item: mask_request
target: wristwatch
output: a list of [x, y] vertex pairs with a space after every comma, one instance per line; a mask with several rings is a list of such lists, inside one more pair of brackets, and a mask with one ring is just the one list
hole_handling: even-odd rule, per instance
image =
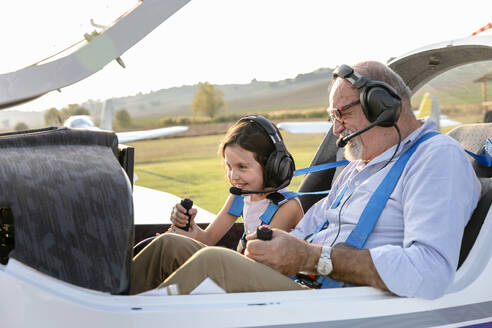
[[316, 273], [322, 276], [327, 276], [332, 272], [333, 268], [332, 262], [331, 259], [331, 252], [332, 248], [329, 246], [323, 246], [319, 260], [316, 266]]

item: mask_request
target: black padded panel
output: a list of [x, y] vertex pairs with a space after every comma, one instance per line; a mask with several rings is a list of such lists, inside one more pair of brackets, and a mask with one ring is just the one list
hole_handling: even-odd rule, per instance
[[492, 123], [492, 111], [490, 110], [489, 110], [485, 113], [484, 118], [484, 122], [487, 123]]
[[116, 294], [125, 293], [128, 288], [133, 239], [133, 208], [130, 184], [115, 155], [117, 148], [117, 137], [113, 132], [101, 131], [75, 130], [64, 128], [0, 135], [0, 147], [2, 155], [0, 161], [0, 206], [11, 208], [15, 229], [15, 247], [9, 256], [52, 277], [83, 287]]
[[[333, 177], [334, 179], [335, 169], [321, 171], [307, 174], [301, 183], [298, 189], [299, 192], [319, 191], [326, 190], [331, 188]], [[333, 135], [332, 128], [330, 129], [316, 152], [315, 156], [311, 162], [310, 166], [336, 161], [336, 154], [339, 149], [336, 145], [337, 136]], [[314, 203], [315, 203], [327, 195], [304, 195], [299, 197], [305, 214]]]
[[492, 203], [492, 189], [490, 189], [481, 198], [476, 208], [473, 213], [471, 218], [467, 225], [466, 225], [462, 241], [458, 265], [458, 269], [462, 265], [469, 253], [473, 246], [475, 242]]

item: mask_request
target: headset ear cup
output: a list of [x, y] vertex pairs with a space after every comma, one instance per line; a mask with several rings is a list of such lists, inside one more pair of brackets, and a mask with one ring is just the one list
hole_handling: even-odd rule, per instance
[[289, 155], [284, 154], [281, 159], [278, 170], [279, 174], [279, 178], [281, 178], [279, 185], [288, 180], [290, 182], [291, 178], [292, 180], [293, 173], [295, 169], [294, 163], [292, 158], [289, 153]]
[[265, 167], [267, 181], [271, 184], [274, 184], [270, 187], [274, 188], [282, 184], [287, 180], [291, 181], [295, 168], [294, 161], [290, 154], [278, 151], [275, 151], [270, 154]]
[[265, 168], [265, 174], [266, 178], [264, 182], [265, 186], [270, 184], [274, 184], [274, 186], [268, 186], [273, 188], [277, 186], [277, 181], [276, 176], [277, 178], [276, 170], [277, 152], [278, 151], [273, 151], [270, 155], [266, 163]]
[[368, 109], [369, 119], [370, 122], [374, 122], [381, 113], [388, 108], [386, 105], [389, 95], [387, 91], [380, 87], [374, 87], [367, 90], [366, 95], [367, 93], [366, 100]]
[[382, 84], [377, 84], [373, 86], [368, 86], [361, 94], [361, 99], [364, 95], [364, 106], [366, 109], [364, 112], [367, 118], [371, 123], [375, 121], [384, 111], [389, 110], [393, 111], [394, 121], [390, 122], [386, 122], [381, 126], [390, 126], [398, 120], [401, 110], [401, 102], [398, 96], [395, 95]]

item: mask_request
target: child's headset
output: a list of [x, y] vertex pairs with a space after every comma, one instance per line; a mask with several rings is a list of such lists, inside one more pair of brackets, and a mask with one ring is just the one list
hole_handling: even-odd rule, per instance
[[271, 122], [264, 117], [259, 115], [242, 117], [239, 121], [253, 121], [263, 129], [272, 142], [275, 148], [268, 158], [265, 167], [265, 174], [269, 182], [273, 183], [272, 187], [278, 190], [287, 186], [290, 182], [293, 176], [295, 169], [295, 164], [292, 155], [289, 153], [284, 144], [276, 129]]

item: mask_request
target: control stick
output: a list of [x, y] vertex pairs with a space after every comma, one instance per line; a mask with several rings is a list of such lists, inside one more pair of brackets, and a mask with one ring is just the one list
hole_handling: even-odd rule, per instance
[[188, 231], [190, 226], [191, 215], [189, 214], [189, 210], [191, 209], [193, 205], [193, 201], [189, 198], [187, 197], [181, 200], [181, 205], [187, 210], [186, 213], [188, 217], [188, 222], [184, 228], [183, 229], [183, 230]]
[[268, 225], [261, 225], [257, 227], [257, 238], [261, 240], [271, 240], [272, 238], [273, 231], [271, 229]]

